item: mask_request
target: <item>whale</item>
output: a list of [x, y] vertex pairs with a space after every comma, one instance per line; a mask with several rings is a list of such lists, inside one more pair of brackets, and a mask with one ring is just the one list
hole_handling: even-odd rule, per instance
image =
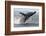
[[24, 22], [28, 19], [30, 19], [28, 18], [32, 16], [37, 12], [35, 11], [33, 12], [29, 12], [25, 14], [21, 12], [19, 13], [24, 16], [25, 19], [24, 20], [23, 18]]
[[14, 19], [14, 23], [17, 24], [25, 24], [26, 21], [37, 12], [35, 11], [33, 12], [29, 12], [25, 14], [25, 13], [20, 12], [20, 15], [16, 15]]

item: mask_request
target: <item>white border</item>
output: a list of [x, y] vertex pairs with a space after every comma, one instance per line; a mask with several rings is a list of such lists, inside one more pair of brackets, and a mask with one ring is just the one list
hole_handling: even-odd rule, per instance
[[[40, 6], [24, 6], [20, 5], [22, 6], [18, 5], [11, 5], [11, 32], [14, 31], [22, 31], [33, 30], [42, 30], [42, 7]], [[29, 8], [36, 9], [40, 9], [39, 12], [40, 12], [39, 15], [39, 27], [18, 27], [14, 28], [13, 18], [15, 17], [13, 17], [14, 11], [13, 13], [14, 9], [13, 11], [14, 8]]]

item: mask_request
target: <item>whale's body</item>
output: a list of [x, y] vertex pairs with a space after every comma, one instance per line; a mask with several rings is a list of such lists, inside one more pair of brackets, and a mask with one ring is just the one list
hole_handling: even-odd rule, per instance
[[30, 17], [36, 13], [36, 11], [34, 12], [29, 12], [26, 14], [25, 14], [21, 12], [19, 13], [21, 14], [25, 17], [24, 22]]
[[30, 17], [36, 13], [37, 12], [30, 12], [26, 14], [20, 12], [21, 16], [16, 16], [15, 18], [15, 22], [13, 23], [18, 24], [24, 24], [25, 23], [28, 18], [29, 20], [29, 16]]

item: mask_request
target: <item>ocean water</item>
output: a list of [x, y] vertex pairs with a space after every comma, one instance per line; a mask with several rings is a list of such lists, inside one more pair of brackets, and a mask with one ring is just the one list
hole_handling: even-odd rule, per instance
[[39, 26], [38, 22], [37, 24], [33, 23], [27, 23], [23, 24], [14, 24], [14, 27], [38, 27]]

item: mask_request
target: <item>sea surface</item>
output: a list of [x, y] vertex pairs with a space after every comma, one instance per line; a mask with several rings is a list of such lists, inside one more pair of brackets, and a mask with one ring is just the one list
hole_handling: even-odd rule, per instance
[[38, 27], [39, 25], [40, 24], [31, 23], [27, 23], [25, 24], [14, 24], [14, 27]]

